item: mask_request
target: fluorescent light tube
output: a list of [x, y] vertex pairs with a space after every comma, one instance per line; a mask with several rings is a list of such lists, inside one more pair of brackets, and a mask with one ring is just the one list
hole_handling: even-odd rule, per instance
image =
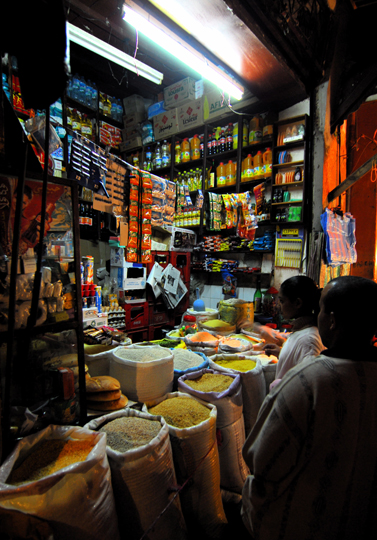
[[[197, 72], [204, 78], [208, 80], [217, 86], [224, 92], [230, 95], [236, 99], [241, 99], [244, 91], [243, 87], [200, 53], [176, 36], [169, 30], [161, 25], [159, 22], [146, 12], [142, 11], [133, 1], [127, 0], [127, 4], [123, 6], [124, 11], [123, 15], [123, 19], [164, 49], [180, 60], [189, 67]], [[132, 9], [128, 4], [132, 5]]]
[[141, 76], [157, 84], [161, 84], [163, 79], [163, 73], [156, 70], [114, 47], [69, 23], [67, 23], [67, 36], [69, 41], [74, 42], [83, 47]]

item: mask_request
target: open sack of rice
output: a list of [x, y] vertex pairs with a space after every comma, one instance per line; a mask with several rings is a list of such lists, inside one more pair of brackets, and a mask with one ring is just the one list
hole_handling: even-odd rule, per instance
[[178, 380], [182, 375], [206, 368], [209, 366], [209, 361], [207, 357], [203, 353], [199, 352], [194, 352], [188, 349], [176, 349], [172, 350], [174, 358], [174, 377], [173, 390], [176, 390], [178, 385]]
[[176, 474], [179, 485], [183, 487], [180, 492], [180, 497], [182, 509], [189, 532], [193, 534], [197, 533], [200, 539], [200, 531], [204, 531], [210, 538], [223, 538], [225, 527], [227, 523], [221, 496], [219, 455], [216, 438], [216, 426], [217, 410], [214, 405], [180, 392], [173, 392], [158, 400], [143, 404], [143, 411], [162, 416], [168, 424], [173, 453]]
[[163, 417], [151, 415], [132, 409], [111, 413], [92, 420], [85, 427], [94, 431], [106, 433], [107, 439], [107, 453], [110, 466], [121, 539], [138, 540], [144, 536], [150, 540], [187, 540], [187, 533], [180, 502], [179, 494], [172, 489], [177, 484], [168, 427]]
[[209, 359], [209, 367], [220, 372], [238, 373], [241, 377], [244, 421], [245, 423], [245, 436], [247, 437], [255, 423], [261, 405], [266, 395], [266, 388], [264, 375], [261, 362], [258, 356], [250, 356], [238, 354], [217, 354]]
[[131, 400], [139, 402], [143, 402], [159, 398], [172, 390], [174, 375], [173, 354], [171, 350], [158, 345], [152, 346], [144, 346], [132, 345], [125, 347], [119, 347], [112, 351], [112, 356], [110, 364], [110, 375], [120, 382], [122, 393]]
[[242, 448], [245, 441], [245, 430], [243, 414], [242, 389], [240, 374], [221, 372], [209, 369], [204, 369], [193, 373], [188, 373], [178, 378], [178, 390], [194, 397], [215, 405], [217, 409], [217, 419], [216, 424], [220, 466], [220, 480], [221, 488], [234, 493], [241, 493], [245, 481], [249, 471], [242, 457]]
[[49, 538], [77, 540], [119, 540], [119, 533], [109, 465], [106, 452], [106, 435], [102, 433], [95, 433], [87, 429], [78, 427], [51, 425], [41, 431], [22, 439], [0, 468], [0, 538], [25, 538], [26, 530], [29, 538]]

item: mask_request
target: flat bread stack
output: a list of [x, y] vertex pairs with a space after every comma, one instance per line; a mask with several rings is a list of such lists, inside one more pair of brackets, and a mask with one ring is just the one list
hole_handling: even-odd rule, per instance
[[89, 409], [101, 411], [114, 411], [125, 407], [128, 402], [128, 398], [122, 394], [119, 381], [113, 377], [107, 376], [94, 376], [86, 379], [87, 407]]

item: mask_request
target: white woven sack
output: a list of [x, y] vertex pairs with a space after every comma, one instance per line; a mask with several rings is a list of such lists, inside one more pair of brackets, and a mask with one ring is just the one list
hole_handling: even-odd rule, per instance
[[[144, 402], [154, 400], [159, 398], [172, 390], [174, 377], [174, 358], [173, 354], [169, 349], [158, 346], [151, 347], [132, 345], [128, 347], [118, 347], [112, 351], [112, 357], [110, 363], [110, 375], [120, 382], [122, 392], [131, 400], [144, 403]], [[130, 349], [144, 350], [147, 354], [148, 349], [159, 348], [166, 354], [163, 358], [144, 362], [133, 361], [119, 356], [119, 350], [124, 351]]]
[[188, 380], [198, 378], [205, 373], [221, 373], [210, 369], [204, 369], [195, 373], [185, 374], [178, 379], [178, 390], [189, 394], [198, 399], [211, 403], [217, 407], [217, 420], [216, 424], [220, 466], [220, 480], [221, 488], [232, 492], [241, 493], [245, 481], [249, 471], [242, 457], [242, 447], [245, 441], [245, 429], [243, 416], [242, 387], [240, 375], [232, 373], [227, 373], [230, 377], [234, 378], [234, 382], [223, 392], [203, 392], [192, 388], [185, 382]]
[[[22, 534], [28, 531], [28, 538], [48, 538], [52, 537], [56, 540], [119, 540], [119, 535], [115, 505], [111, 480], [111, 474], [106, 452], [106, 435], [102, 433], [94, 433], [86, 428], [50, 425], [42, 431], [28, 436], [21, 440], [0, 468], [0, 538], [23, 538]], [[17, 486], [5, 483], [14, 467], [31, 452], [33, 448], [46, 439], [56, 439], [65, 440], [72, 439], [93, 441], [94, 446], [84, 461], [75, 463], [38, 480]], [[13, 524], [10, 537], [6, 526]], [[40, 526], [45, 528], [41, 536]]]
[[187, 532], [181, 508], [179, 494], [175, 493], [176, 481], [172, 450], [169, 435], [169, 429], [164, 419], [160, 416], [154, 416], [132, 409], [128, 409], [121, 411], [117, 411], [92, 420], [85, 427], [92, 430], [97, 430], [106, 423], [121, 417], [135, 417], [142, 418], [157, 422], [161, 425], [161, 430], [148, 444], [123, 452], [118, 452], [107, 445], [107, 453], [111, 471], [113, 487], [118, 517], [119, 528], [121, 537], [130, 540], [139, 540], [144, 535], [150, 540], [187, 540]]
[[[255, 423], [261, 405], [265, 396], [265, 381], [261, 361], [257, 356], [251, 359], [256, 362], [255, 368], [246, 372], [243, 372], [229, 368], [226, 368], [216, 363], [216, 360], [223, 358], [229, 359], [233, 357], [236, 360], [242, 359], [242, 355], [221, 355], [219, 354], [209, 359], [209, 367], [212, 369], [229, 373], [238, 373], [241, 377], [244, 421], [245, 425], [245, 436], [247, 437]], [[251, 357], [245, 357], [249, 359]]]
[[216, 423], [217, 411], [215, 406], [181, 392], [174, 392], [168, 394], [161, 399], [143, 405], [143, 411], [147, 412], [149, 407], [156, 405], [165, 399], [183, 397], [195, 400], [210, 409], [210, 415], [208, 419], [193, 427], [180, 429], [169, 425], [170, 440], [172, 445], [175, 468], [178, 484], [184, 486], [180, 493], [180, 498], [185, 521], [192, 531], [203, 531], [211, 538], [223, 538], [225, 528], [227, 521], [222, 502], [220, 486], [220, 470], [218, 450], [216, 442]]

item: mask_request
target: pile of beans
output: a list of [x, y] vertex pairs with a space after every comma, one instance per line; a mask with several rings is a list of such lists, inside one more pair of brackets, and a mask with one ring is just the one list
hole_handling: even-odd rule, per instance
[[235, 379], [231, 377], [226, 375], [219, 374], [205, 373], [203, 375], [195, 379], [185, 379], [184, 383], [194, 389], [203, 392], [222, 392], [228, 388]]
[[19, 467], [13, 470], [7, 482], [8, 484], [17, 485], [28, 482], [36, 481], [40, 479], [56, 472], [63, 468], [78, 462], [84, 461], [94, 446], [92, 440], [66, 440], [48, 439], [43, 441], [37, 448], [33, 449]]
[[114, 450], [123, 453], [130, 449], [139, 447], [149, 443], [155, 436], [157, 436], [161, 428], [160, 422], [137, 417], [119, 417], [114, 420], [109, 422], [100, 428], [99, 431], [107, 433], [107, 445]]
[[208, 419], [210, 415], [210, 409], [201, 404], [197, 401], [195, 399], [182, 397], [176, 397], [174, 398], [168, 398], [157, 405], [150, 408], [148, 412], [152, 414], [163, 416], [166, 422], [170, 425], [179, 428], [186, 428], [194, 426]]

